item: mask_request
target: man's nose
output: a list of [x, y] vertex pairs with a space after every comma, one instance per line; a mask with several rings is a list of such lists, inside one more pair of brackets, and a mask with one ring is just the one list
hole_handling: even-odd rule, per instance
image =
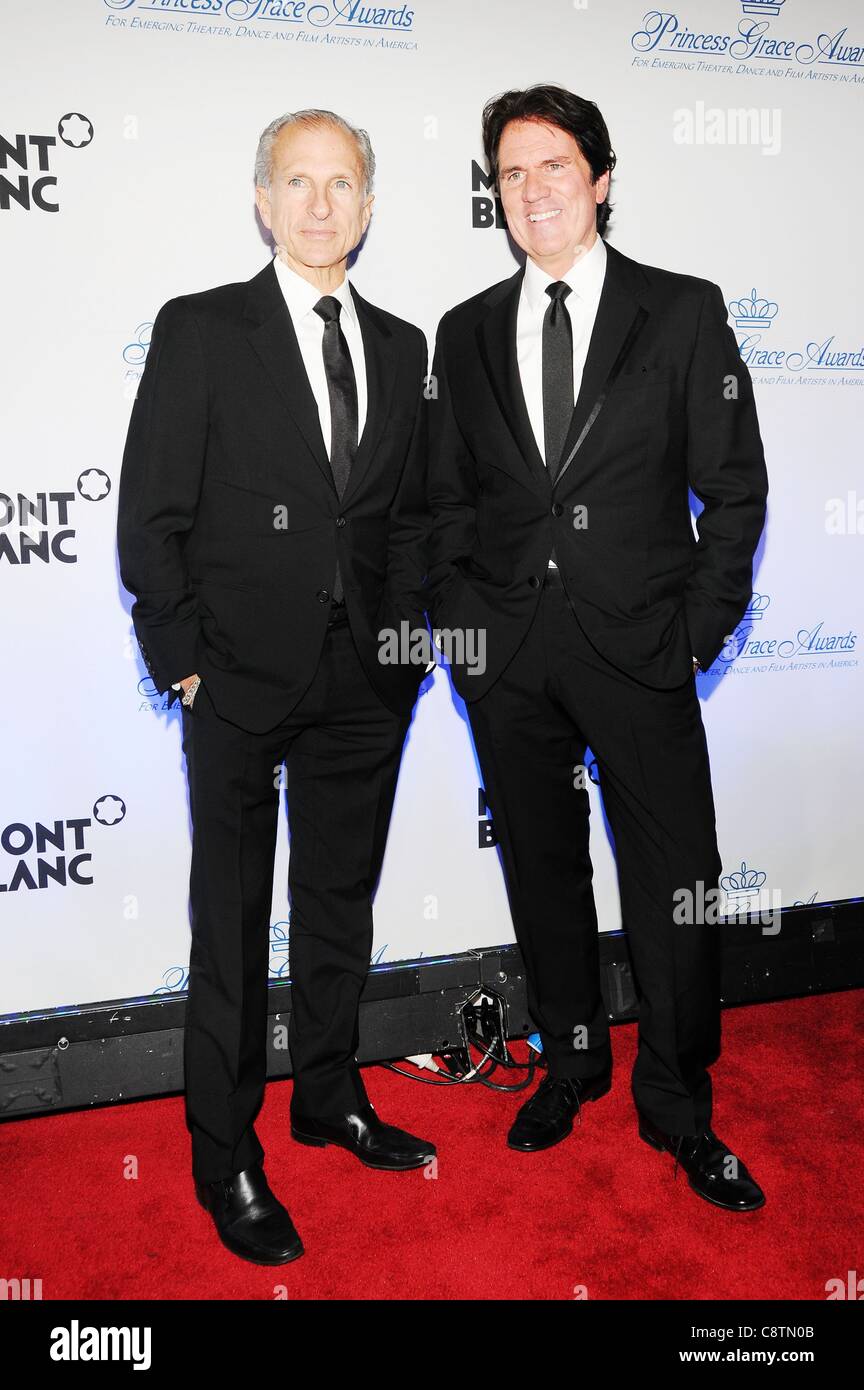
[[546, 196], [548, 189], [548, 182], [543, 174], [538, 172], [527, 172], [523, 187], [523, 201], [530, 202], [539, 200]]
[[330, 215], [331, 207], [328, 196], [325, 190], [314, 190], [311, 196], [310, 209], [313, 216], [319, 220], [325, 220]]

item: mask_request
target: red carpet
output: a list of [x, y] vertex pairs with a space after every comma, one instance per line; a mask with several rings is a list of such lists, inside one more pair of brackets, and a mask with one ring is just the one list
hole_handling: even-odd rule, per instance
[[[439, 1175], [373, 1173], [344, 1151], [307, 1149], [291, 1141], [287, 1127], [291, 1082], [271, 1083], [256, 1127], [266, 1150], [269, 1183], [288, 1207], [307, 1248], [301, 1260], [275, 1270], [242, 1263], [224, 1250], [192, 1190], [182, 1096], [0, 1125], [1, 1198], [0, 1277], [41, 1277], [43, 1299], [269, 1299], [283, 1285], [291, 1299], [571, 1299], [581, 1285], [592, 1299], [825, 1299], [825, 1282], [861, 1265], [864, 1155], [860, 1101], [862, 991], [734, 1010], [724, 1014], [724, 1052], [714, 1069], [714, 1129], [743, 1159], [766, 1192], [766, 1206], [753, 1214], [731, 1214], [712, 1207], [691, 1191], [682, 1172], [673, 1182], [673, 1160], [638, 1140], [628, 1081], [637, 1043], [635, 1025], [612, 1030], [616, 1074], [611, 1095], [587, 1106], [573, 1136], [545, 1154], [521, 1155], [504, 1147], [505, 1131], [521, 1100], [474, 1086], [435, 1090], [374, 1067], [364, 1069], [367, 1089], [381, 1117], [436, 1141]], [[123, 1175], [137, 1161], [137, 1180]]]

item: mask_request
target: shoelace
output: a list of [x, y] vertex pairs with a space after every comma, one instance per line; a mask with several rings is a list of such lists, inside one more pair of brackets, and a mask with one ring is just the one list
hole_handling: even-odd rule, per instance
[[578, 1082], [571, 1078], [547, 1078], [548, 1084], [544, 1083], [546, 1088], [538, 1090], [532, 1098], [532, 1108], [544, 1115], [549, 1109], [548, 1101], [553, 1093], [553, 1086], [563, 1082], [566, 1088], [572, 1096], [576, 1103], [576, 1119], [581, 1125], [581, 1103], [579, 1092]]
[[[691, 1156], [695, 1157], [701, 1145], [705, 1143], [717, 1148], [719, 1161], [723, 1162], [728, 1152], [716, 1137], [710, 1130], [706, 1130], [696, 1137]], [[692, 1136], [679, 1135], [675, 1149], [675, 1162], [673, 1175], [677, 1180], [677, 1174], [681, 1151], [685, 1139]]]

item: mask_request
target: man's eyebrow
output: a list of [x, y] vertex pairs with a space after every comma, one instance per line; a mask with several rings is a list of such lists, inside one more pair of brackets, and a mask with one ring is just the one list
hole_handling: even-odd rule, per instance
[[[565, 153], [558, 155], [552, 155], [544, 159], [540, 163], [541, 166], [547, 165], [551, 163], [573, 163], [573, 157]], [[511, 172], [525, 168], [524, 164], [514, 164], [502, 168], [499, 173], [504, 176]]]
[[[309, 177], [309, 175], [305, 170], [292, 168], [290, 166], [281, 171], [283, 177]], [[338, 179], [353, 180], [359, 177], [356, 171], [353, 173], [344, 172], [331, 174], [330, 179]]]

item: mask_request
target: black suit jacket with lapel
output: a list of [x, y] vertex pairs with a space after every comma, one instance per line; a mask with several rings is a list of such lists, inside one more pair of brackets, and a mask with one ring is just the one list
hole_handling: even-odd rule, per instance
[[[607, 267], [580, 388], [554, 485], [536, 443], [522, 391], [516, 356], [516, 320], [523, 270], [449, 311], [440, 323], [431, 373], [429, 491], [433, 522], [431, 585], [434, 628], [486, 630], [485, 671], [454, 660], [451, 673], [459, 693], [469, 701], [485, 693], [518, 649], [532, 619], [553, 547], [568, 596], [591, 642], [613, 665], [644, 684], [659, 689], [678, 685], [690, 676], [694, 654], [706, 670], [740, 620], [751, 595], [753, 555], [764, 524], [767, 478], [750, 376], [739, 354], [720, 289], [712, 282], [641, 265], [607, 245]], [[693, 537], [688, 486], [704, 504]]]
[[411, 710], [424, 666], [379, 662], [380, 629], [425, 626], [428, 519], [426, 507], [426, 413], [422, 388], [427, 368], [426, 341], [420, 329], [368, 303], [352, 286], [362, 332], [368, 387], [366, 423], [341, 503], [335, 488], [317, 409], [287, 307], [272, 262], [250, 280], [172, 299], [159, 310], [129, 426], [118, 494], [118, 546], [122, 581], [135, 598], [132, 617], [145, 663], [158, 691], [198, 671], [219, 714], [251, 732], [265, 732], [290, 712], [312, 680], [324, 642], [338, 557], [351, 628], [368, 678], [386, 704], [396, 712]]

